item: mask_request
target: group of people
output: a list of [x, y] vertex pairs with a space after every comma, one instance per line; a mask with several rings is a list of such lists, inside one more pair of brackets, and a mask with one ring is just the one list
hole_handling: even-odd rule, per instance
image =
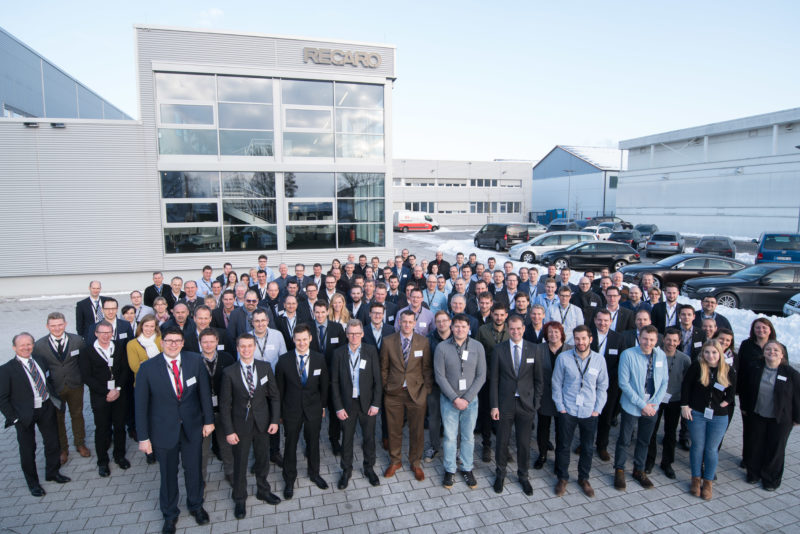
[[[228, 262], [217, 279], [208, 265], [196, 281], [173, 277], [168, 286], [159, 271], [145, 291], [133, 291], [121, 310], [117, 299], [103, 296], [100, 281], [90, 282], [89, 296], [76, 304], [76, 334], [68, 333], [65, 315], [55, 311], [46, 318], [47, 335], [37, 340], [25, 331], [13, 337], [14, 358], [0, 368], [0, 410], [17, 432], [23, 473], [33, 496], [45, 495], [36, 471], [34, 426], [38, 426], [44, 442], [47, 481], [70, 482], [60, 470], [70, 457], [65, 415], [69, 407], [74, 447], [80, 456], [89, 458], [83, 416], [84, 386], [88, 387], [94, 422], [98, 475], [111, 476], [109, 448], [119, 469], [128, 469], [126, 434], [161, 472], [160, 504], [166, 532], [175, 532], [178, 515], [178, 465], [184, 465], [188, 509], [199, 525], [210, 521], [202, 501], [209, 460], [215, 455], [232, 490], [235, 518], [246, 517], [247, 471], [255, 474], [257, 499], [278, 505], [267, 478], [271, 462], [283, 470], [283, 499], [292, 499], [297, 478], [297, 447], [302, 430], [310, 480], [322, 490], [329, 486], [320, 473], [320, 434], [326, 418], [331, 449], [340, 459], [339, 489], [346, 489], [352, 476], [356, 426], [361, 427], [364, 477], [375, 487], [381, 483], [375, 470], [378, 415], [382, 445], [389, 453], [386, 479], [402, 468], [403, 428], [408, 425], [408, 463], [417, 481], [425, 478], [423, 466], [441, 455], [444, 487], [453, 488], [457, 474], [474, 489], [474, 435], [481, 435], [483, 463], [495, 462], [494, 492], [503, 493], [508, 463], [517, 462], [517, 481], [526, 495], [534, 493], [528, 477], [533, 428], [539, 453], [532, 468], [543, 469], [550, 449], [555, 451], [556, 496], [566, 493], [573, 440], [578, 429], [578, 484], [587, 497], [595, 496], [589, 480], [593, 456], [608, 463], [610, 427], [620, 426], [614, 454], [614, 487], [625, 490], [628, 449], [634, 440], [632, 478], [647, 489], [657, 456], [657, 431], [665, 421], [660, 468], [673, 479], [676, 444], [690, 451], [691, 494], [711, 500], [719, 450], [738, 396], [744, 427], [743, 465], [747, 481], [773, 491], [781, 482], [786, 444], [793, 425], [800, 423], [800, 380], [768, 319], [757, 318], [737, 353], [729, 321], [717, 311], [714, 296], [704, 297], [701, 310], [679, 303], [676, 284], [658, 288], [651, 277], [638, 286], [624, 286], [620, 273], [586, 271], [575, 285], [570, 270], [521, 268], [457, 254], [452, 266], [439, 251], [433, 260], [419, 262], [407, 249], [382, 265], [377, 257], [351, 256], [344, 265], [335, 259], [327, 273], [318, 263], [307, 276], [304, 264], [296, 264], [292, 277], [283, 263], [275, 274], [262, 254], [257, 267], [238, 277]], [[517, 457], [509, 452], [513, 428]]]

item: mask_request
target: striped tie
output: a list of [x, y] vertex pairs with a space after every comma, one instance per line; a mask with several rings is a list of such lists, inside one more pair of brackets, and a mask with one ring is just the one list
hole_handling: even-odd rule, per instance
[[43, 378], [39, 372], [32, 358], [28, 358], [28, 363], [30, 370], [30, 374], [33, 379], [36, 388], [39, 396], [43, 401], [47, 400], [48, 394], [46, 386], [44, 382]]

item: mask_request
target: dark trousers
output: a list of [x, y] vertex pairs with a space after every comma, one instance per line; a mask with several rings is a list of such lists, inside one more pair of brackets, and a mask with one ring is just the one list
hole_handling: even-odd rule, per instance
[[671, 465], [674, 461], [675, 448], [677, 443], [676, 434], [678, 423], [681, 417], [680, 402], [670, 402], [659, 406], [647, 454], [647, 464], [654, 464], [657, 456], [657, 439], [658, 429], [663, 415], [664, 423], [664, 434], [661, 465]]
[[83, 415], [84, 391], [84, 386], [74, 388], [64, 388], [59, 392], [59, 396], [63, 402], [62, 409], [57, 411], [58, 434], [60, 447], [61, 451], [68, 451], [69, 446], [65, 422], [65, 413], [68, 407], [71, 419], [74, 447], [85, 446], [85, 423]]
[[478, 399], [479, 397], [477, 425], [479, 427], [482, 438], [482, 444], [484, 448], [491, 448], [491, 440], [494, 422], [491, 417], [490, 403], [489, 386], [488, 382], [486, 382], [479, 391]]
[[216, 430], [209, 436], [203, 438], [202, 453], [202, 476], [205, 481], [207, 477], [207, 468], [212, 452], [218, 451], [222, 460], [224, 475], [233, 475], [233, 457], [232, 446], [228, 444], [220, 422], [220, 417], [219, 412], [214, 412], [214, 418]]
[[775, 418], [766, 418], [754, 413], [750, 413], [744, 418], [749, 419], [750, 433], [744, 435], [748, 455], [744, 459], [748, 475], [761, 480], [765, 486], [777, 488], [781, 483], [784, 469], [785, 451], [792, 428], [792, 424], [778, 424]]
[[284, 419], [284, 430], [285, 434], [283, 478], [288, 485], [293, 484], [297, 477], [297, 447], [302, 429], [306, 447], [308, 466], [308, 476], [311, 477], [319, 474], [320, 458], [320, 451], [319, 442], [321, 426], [321, 418], [307, 419], [303, 417], [298, 419]]
[[280, 453], [281, 435], [281, 425], [278, 425], [278, 429], [276, 433], [269, 435], [269, 442], [270, 458]]
[[134, 386], [134, 379], [132, 373], [128, 383], [123, 385], [122, 396], [125, 400], [127, 408], [125, 423], [125, 425], [129, 432], [135, 432], [136, 428], [135, 423], [135, 409]]
[[247, 479], [249, 454], [252, 446], [255, 459], [254, 469], [258, 494], [269, 493], [271, 489], [267, 479], [269, 468], [268, 450], [270, 437], [266, 431], [262, 432], [258, 430], [250, 417], [250, 428], [237, 434], [240, 442], [232, 447], [233, 457], [233, 486], [232, 497], [235, 502], [244, 502], [247, 498]]
[[174, 520], [181, 514], [178, 505], [179, 498], [178, 481], [178, 471], [179, 463], [183, 465], [187, 506], [191, 512], [198, 510], [202, 507], [204, 494], [204, 482], [202, 478], [202, 435], [197, 431], [198, 436], [194, 439], [189, 439], [181, 428], [178, 442], [175, 447], [167, 448], [153, 447], [153, 451], [159, 464], [161, 480], [159, 499], [161, 512], [165, 520]]
[[35, 462], [36, 450], [35, 427], [39, 428], [44, 445], [46, 468], [46, 478], [50, 478], [58, 474], [60, 466], [60, 455], [57, 426], [57, 410], [49, 399], [43, 403], [42, 407], [34, 410], [32, 422], [28, 425], [18, 422], [15, 426], [19, 448], [20, 459], [22, 470], [29, 488], [39, 485], [39, 479]]
[[620, 391], [617, 383], [610, 383], [607, 393], [607, 401], [602, 411], [599, 416], [597, 424], [597, 429], [596, 446], [597, 450], [608, 450], [610, 429], [611, 429], [611, 422], [618, 412], [617, 409], [620, 403]]
[[615, 469], [624, 469], [627, 460], [628, 448], [631, 442], [635, 430], [636, 432], [636, 440], [633, 465], [634, 465], [634, 470], [643, 471], [649, 446], [650, 439], [655, 427], [656, 420], [656, 416], [647, 416], [641, 415], [635, 416], [622, 409], [620, 432], [616, 444], [614, 464]]
[[382, 399], [382, 403], [380, 415], [381, 423], [381, 436], [383, 440], [388, 440], [388, 422], [385, 409], [385, 394]]
[[430, 446], [435, 451], [441, 451], [441, 435], [442, 423], [440, 401], [441, 390], [435, 383], [430, 393], [427, 398], [427, 415]]
[[531, 437], [534, 414], [523, 409], [518, 397], [515, 401], [515, 411], [508, 413], [502, 413], [497, 426], [496, 455], [496, 472], [498, 477], [504, 477], [506, 473], [508, 457], [508, 445], [511, 434], [512, 425], [514, 425], [516, 433], [517, 458], [518, 466], [518, 478], [527, 480], [528, 476]]
[[588, 480], [592, 462], [593, 453], [592, 444], [595, 439], [598, 423], [598, 417], [579, 418], [565, 413], [557, 414], [557, 436], [555, 467], [555, 474], [559, 480], [569, 480], [569, 473], [570, 450], [576, 427], [579, 428], [579, 437], [581, 450], [578, 465], [578, 480]]
[[121, 393], [117, 400], [108, 403], [105, 398], [93, 395], [91, 404], [94, 416], [95, 428], [95, 445], [98, 466], [108, 466], [109, 462], [108, 450], [113, 440], [113, 456], [115, 461], [119, 461], [126, 457], [126, 440], [125, 423], [128, 411], [125, 395]]
[[549, 416], [539, 413], [538, 415], [537, 438], [537, 445], [540, 456], [546, 456], [548, 449], [548, 445], [550, 442], [550, 436], [551, 422], [555, 420], [555, 427], [556, 443], [559, 435], [559, 420], [558, 416]]
[[[742, 412], [742, 434], [744, 438], [751, 435], [753, 431], [751, 423], [753, 418], [746, 416]], [[751, 455], [749, 440], [743, 438], [742, 452], [742, 458], [746, 463], [746, 458], [750, 457]]]
[[328, 432], [329, 440], [332, 442], [340, 442], [341, 439], [342, 427], [338, 418], [335, 414], [336, 411], [333, 402], [332, 394], [329, 394], [328, 411], [327, 409], [329, 419]]
[[354, 440], [357, 422], [361, 428], [362, 436], [363, 464], [364, 468], [372, 468], [375, 464], [376, 460], [375, 437], [375, 425], [377, 416], [369, 416], [362, 409], [358, 398], [352, 400], [351, 407], [347, 412], [348, 418], [341, 423], [343, 432], [342, 445], [341, 467], [344, 472], [352, 472], [353, 462]]

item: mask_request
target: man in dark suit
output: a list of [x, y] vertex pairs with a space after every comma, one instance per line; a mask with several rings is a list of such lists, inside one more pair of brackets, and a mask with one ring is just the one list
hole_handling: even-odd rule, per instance
[[306, 287], [308, 283], [313, 282], [313, 277], [305, 275], [305, 265], [301, 263], [297, 263], [294, 268], [295, 272], [294, 276], [289, 277], [289, 280], [293, 280], [297, 282], [299, 290], [304, 293]]
[[695, 315], [695, 311], [693, 307], [689, 305], [678, 305], [679, 327], [681, 334], [681, 341], [679, 346], [679, 350], [690, 357], [694, 362], [700, 354], [705, 339], [705, 335], [701, 328], [694, 325]]
[[512, 424], [516, 429], [518, 472], [518, 477], [524, 493], [530, 497], [533, 491], [528, 476], [531, 434], [534, 416], [540, 405], [543, 389], [542, 363], [535, 358], [536, 349], [533, 344], [522, 339], [525, 329], [524, 322], [520, 316], [511, 316], [508, 320], [509, 341], [495, 345], [490, 362], [490, 412], [493, 420], [498, 421], [496, 451], [496, 476], [494, 487], [496, 493], [502, 493], [506, 472], [508, 448]]
[[372, 302], [377, 302], [382, 304], [384, 309], [384, 314], [382, 320], [384, 323], [393, 326], [396, 318], [397, 311], [399, 310], [398, 306], [394, 303], [387, 301], [387, 288], [385, 284], [380, 283], [376, 285]]
[[280, 499], [272, 493], [267, 478], [269, 470], [269, 435], [277, 432], [280, 419], [280, 399], [274, 375], [268, 362], [254, 359], [256, 339], [250, 334], [243, 334], [237, 341], [239, 363], [226, 369], [223, 374], [220, 398], [220, 418], [223, 431], [229, 444], [233, 446], [234, 466], [234, 480], [232, 496], [235, 504], [234, 515], [238, 520], [244, 518], [246, 513], [247, 485], [247, 468], [251, 445], [255, 456], [254, 470], [256, 477], [258, 499], [273, 505], [280, 503]]
[[[49, 334], [36, 341], [33, 350], [33, 357], [40, 365], [49, 367], [54, 386], [59, 397], [69, 408], [74, 444], [79, 454], [83, 457], [92, 456], [85, 444], [85, 425], [83, 413], [84, 386], [78, 364], [78, 356], [85, 343], [79, 335], [66, 333], [66, 317], [61, 312], [53, 312], [48, 315], [46, 324]], [[57, 410], [58, 432], [60, 448], [60, 462], [62, 466], [68, 459], [68, 441], [65, 423], [65, 409]]]
[[437, 251], [435, 255], [435, 259], [428, 264], [427, 273], [430, 274], [432, 273], [432, 266], [437, 265], [438, 269], [438, 273], [443, 275], [447, 281], [450, 277], [449, 273], [450, 267], [450, 263], [443, 259], [443, 251]]
[[363, 288], [360, 286], [353, 286], [350, 291], [350, 297], [347, 302], [347, 308], [350, 313], [351, 317], [356, 319], [362, 322], [362, 326], [366, 325], [369, 321], [368, 306], [363, 300]]
[[307, 453], [309, 478], [321, 489], [328, 489], [327, 482], [319, 475], [320, 463], [319, 438], [321, 423], [328, 397], [329, 377], [324, 355], [310, 349], [312, 338], [312, 327], [306, 324], [296, 326], [294, 333], [295, 350], [280, 356], [276, 369], [276, 379], [281, 399], [281, 415], [283, 420], [285, 435], [283, 477], [286, 484], [283, 498], [291, 500], [297, 475], [297, 447], [301, 429], [303, 430]]
[[544, 308], [541, 304], [537, 304], [530, 307], [529, 316], [530, 321], [525, 327], [525, 331], [522, 337], [527, 341], [536, 344], [546, 343], [548, 341], [544, 337], [544, 320], [546, 313]]
[[[622, 336], [620, 340], [620, 354], [627, 349], [638, 345], [639, 341], [638, 339], [641, 329], [651, 324], [651, 314], [645, 310], [639, 310], [635, 315], [635, 328], [622, 332]], [[663, 336], [659, 332], [657, 339], [657, 347], [663, 347]]]
[[379, 479], [373, 468], [376, 460], [375, 443], [375, 424], [382, 398], [382, 388], [380, 372], [380, 362], [376, 347], [362, 343], [365, 327], [356, 319], [351, 319], [346, 329], [347, 345], [336, 348], [330, 369], [331, 379], [331, 392], [336, 418], [340, 420], [343, 431], [341, 462], [342, 474], [337, 487], [342, 490], [347, 487], [352, 474], [353, 460], [353, 447], [356, 423], [360, 425], [363, 438], [362, 442], [364, 474], [372, 486], [379, 486]]
[[100, 296], [102, 288], [100, 281], [95, 280], [89, 283], [90, 296], [77, 302], [76, 307], [76, 325], [77, 333], [86, 339], [93, 326], [103, 318], [102, 304], [108, 298]]
[[[238, 307], [231, 313], [227, 330], [227, 339], [225, 345], [229, 347], [234, 347], [236, 341], [240, 335], [251, 332], [253, 328], [252, 321], [252, 314], [259, 306], [259, 299], [256, 290], [248, 290], [245, 294], [245, 302], [243, 307]], [[269, 324], [277, 324], [274, 316], [271, 310], [264, 308], [267, 312]]]
[[569, 287], [571, 294], [575, 294], [578, 290], [578, 286], [570, 282], [571, 272], [570, 267], [562, 268], [559, 274], [559, 279], [557, 282], [557, 290], [564, 286]]
[[[611, 322], [610, 329], [620, 333], [635, 327], [635, 320], [633, 311], [629, 309], [620, 306], [620, 293], [618, 288], [611, 286], [606, 291], [606, 298], [607, 302], [605, 308], [611, 315]], [[595, 309], [592, 320], [594, 323], [594, 317], [597, 313], [599, 309]]]
[[726, 328], [732, 330], [729, 320], [724, 316], [716, 312], [717, 306], [717, 300], [715, 296], [711, 295], [705, 295], [701, 302], [701, 309], [696, 311], [694, 323], [697, 329], [701, 329], [702, 327], [703, 320], [707, 318], [714, 319], [718, 329], [721, 328]]
[[277, 325], [274, 327], [282, 334], [285, 343], [286, 349], [290, 351], [294, 349], [294, 343], [293, 339], [294, 329], [300, 324], [309, 324], [314, 322], [308, 313], [307, 307], [299, 308], [298, 301], [296, 297], [289, 295], [284, 302], [284, 309], [277, 318]]
[[0, 367], [0, 410], [6, 418], [5, 429], [13, 425], [16, 429], [22, 470], [32, 496], [37, 497], [45, 496], [46, 491], [40, 486], [35, 459], [36, 444], [35, 428], [37, 425], [44, 441], [46, 468], [45, 480], [63, 484], [71, 480], [59, 472], [59, 447], [56, 412], [61, 408], [61, 401], [57, 397], [47, 362], [40, 363], [31, 358], [34, 346], [33, 336], [25, 331], [14, 336], [12, 343], [16, 356]]
[[94, 330], [101, 321], [106, 321], [112, 325], [112, 341], [116, 343], [120, 343], [124, 346], [135, 337], [131, 326], [129, 322], [123, 319], [117, 317], [119, 307], [118, 302], [115, 298], [108, 297], [103, 300], [101, 309], [102, 313], [102, 319], [94, 324], [87, 330], [84, 336], [87, 345], [93, 344], [96, 339]]
[[203, 506], [204, 483], [201, 471], [203, 438], [214, 432], [214, 417], [211, 398], [209, 376], [198, 353], [182, 352], [184, 340], [183, 332], [176, 327], [162, 331], [163, 352], [143, 363], [137, 372], [135, 393], [137, 428], [139, 440], [139, 450], [146, 454], [154, 453], [161, 470], [160, 507], [165, 521], [162, 533], [174, 533], [180, 511], [178, 507], [178, 464], [182, 464], [184, 468], [187, 496], [186, 502], [191, 514], [200, 525], [208, 523], [209, 517]]
[[679, 327], [678, 312], [678, 306], [677, 299], [679, 295], [679, 288], [676, 283], [670, 282], [665, 284], [663, 290], [664, 300], [654, 305], [651, 313], [652, 323], [658, 330], [659, 334], [664, 335], [666, 328], [671, 327]]
[[218, 275], [215, 279], [224, 287], [228, 284], [228, 277], [229, 273], [233, 270], [231, 263], [225, 262], [223, 265], [223, 270], [222, 274]]
[[222, 294], [220, 301], [220, 305], [212, 311], [212, 321], [211, 326], [218, 329], [227, 330], [232, 312], [236, 309], [235, 304], [235, 293], [231, 290], [225, 290]]
[[623, 350], [622, 345], [622, 336], [618, 333], [611, 329], [611, 313], [603, 307], [595, 313], [593, 324], [590, 326], [591, 332], [590, 350], [604, 357], [608, 374], [607, 400], [597, 421], [596, 447], [598, 455], [602, 461], [606, 462], [610, 460], [610, 455], [607, 450], [612, 419], [615, 415], [619, 403], [620, 393], [618, 379], [618, 371], [619, 357]]
[[153, 284], [145, 288], [143, 299], [144, 305], [152, 308], [155, 298], [160, 297], [165, 297], [169, 290], [163, 283], [163, 272], [157, 271], [152, 274]]
[[[312, 337], [311, 350], [324, 354], [327, 367], [330, 371], [334, 350], [346, 344], [346, 339], [344, 330], [338, 322], [328, 320], [328, 305], [323, 301], [316, 301], [314, 308], [315, 319], [312, 330]], [[329, 411], [329, 426], [328, 430], [329, 438], [334, 455], [341, 454], [341, 426], [339, 420], [335, 416], [332, 395], [326, 400]]]
[[[208, 306], [201, 304], [195, 309], [193, 322], [194, 329], [185, 333], [184, 344], [185, 351], [201, 353], [200, 340], [200, 336], [203, 331], [208, 328], [212, 328], [217, 334], [220, 339], [224, 336], [224, 331], [218, 330], [212, 327], [212, 312]], [[234, 348], [230, 347], [223, 347], [230, 352], [235, 352]]]
[[125, 457], [126, 449], [125, 422], [128, 411], [127, 403], [129, 395], [122, 390], [132, 386], [127, 358], [126, 343], [112, 341], [113, 325], [104, 319], [95, 328], [96, 341], [82, 349], [78, 358], [79, 365], [83, 382], [88, 386], [95, 425], [95, 443], [98, 471], [101, 477], [110, 476], [108, 449], [113, 440], [113, 454], [115, 462], [123, 470], [130, 468], [130, 463]]
[[394, 333], [394, 328], [384, 321], [385, 309], [385, 304], [378, 302], [374, 302], [370, 304], [370, 310], [369, 314], [370, 320], [365, 328], [363, 342], [376, 347], [377, 351], [380, 352], [383, 340], [388, 336]]

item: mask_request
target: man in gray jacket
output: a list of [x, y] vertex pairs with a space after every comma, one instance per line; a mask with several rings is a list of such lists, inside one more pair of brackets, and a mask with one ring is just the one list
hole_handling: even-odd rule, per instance
[[445, 472], [443, 487], [449, 488], [453, 487], [456, 468], [456, 448], [459, 431], [461, 436], [460, 457], [463, 478], [470, 488], [478, 487], [473, 472], [474, 431], [478, 412], [478, 393], [486, 380], [486, 363], [485, 352], [482, 344], [468, 337], [469, 327], [469, 320], [464, 314], [457, 314], [452, 320], [452, 337], [438, 344], [434, 357], [434, 366], [435, 380], [441, 391], [441, 412], [444, 429], [443, 450], [443, 461]]

